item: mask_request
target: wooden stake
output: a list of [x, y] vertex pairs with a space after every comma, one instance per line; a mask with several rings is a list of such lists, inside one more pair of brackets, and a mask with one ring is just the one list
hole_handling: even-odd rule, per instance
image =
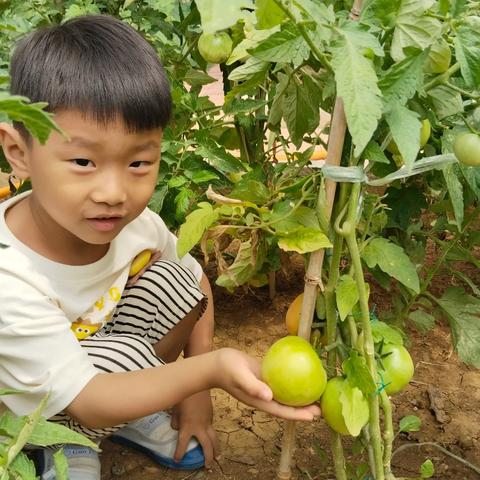
[[[305, 284], [301, 315], [299, 326], [298, 335], [309, 340], [318, 289], [323, 287], [321, 280], [321, 274], [324, 257], [324, 248], [311, 254], [305, 277]], [[343, 103], [342, 99], [337, 97], [335, 103], [332, 119], [327, 151], [326, 164], [339, 166], [340, 164], [347, 125]], [[289, 480], [291, 476], [291, 461], [295, 447], [295, 421], [287, 421], [282, 442], [282, 449], [277, 476], [278, 480]], [[330, 218], [333, 209], [336, 187], [335, 181], [326, 179], [326, 189], [327, 217]], [[357, 20], [361, 9], [362, 0], [355, 0], [350, 15], [351, 20]]]

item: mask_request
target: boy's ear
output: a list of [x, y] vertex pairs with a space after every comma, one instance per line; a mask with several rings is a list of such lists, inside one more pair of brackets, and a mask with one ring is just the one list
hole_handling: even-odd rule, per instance
[[24, 180], [29, 177], [28, 158], [29, 147], [26, 142], [20, 134], [11, 124], [4, 122], [0, 122], [0, 141], [5, 157], [12, 169], [13, 174], [20, 179]]

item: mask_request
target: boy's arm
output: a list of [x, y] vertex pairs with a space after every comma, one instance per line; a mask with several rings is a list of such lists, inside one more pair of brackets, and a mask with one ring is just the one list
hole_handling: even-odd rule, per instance
[[[201, 445], [205, 456], [205, 465], [208, 469], [214, 460], [220, 453], [217, 435], [212, 425], [213, 419], [213, 409], [210, 391], [205, 390], [187, 398], [175, 406], [172, 418], [172, 426], [180, 431], [174, 457], [179, 462], [186, 451], [188, 444], [192, 437], [196, 438]], [[200, 285], [208, 299], [207, 307], [193, 329], [189, 340], [184, 350], [184, 354], [186, 358], [210, 352], [213, 346], [214, 324], [214, 307], [212, 291], [208, 278], [203, 273]]]
[[284, 406], [272, 400], [272, 393], [269, 387], [259, 379], [261, 366], [257, 360], [240, 351], [228, 348], [223, 348], [212, 352], [157, 367], [130, 372], [99, 374], [92, 379], [69, 405], [66, 411], [81, 424], [91, 428], [103, 428], [116, 425], [170, 408], [185, 398], [201, 391], [215, 387], [223, 389], [244, 403], [282, 418], [296, 420], [312, 420], [319, 412], [318, 406], [313, 405], [300, 408]]

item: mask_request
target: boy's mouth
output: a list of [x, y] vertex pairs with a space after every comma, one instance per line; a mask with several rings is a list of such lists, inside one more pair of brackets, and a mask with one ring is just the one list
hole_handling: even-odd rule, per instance
[[108, 232], [115, 229], [122, 220], [123, 216], [103, 216], [99, 217], [95, 217], [87, 219], [90, 224], [95, 230], [103, 232]]

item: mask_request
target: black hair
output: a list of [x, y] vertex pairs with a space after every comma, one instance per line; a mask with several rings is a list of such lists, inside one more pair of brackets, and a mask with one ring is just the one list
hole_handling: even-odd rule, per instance
[[33, 102], [48, 102], [47, 111], [76, 110], [104, 125], [118, 117], [122, 118], [128, 131], [137, 132], [166, 126], [171, 114], [172, 104], [169, 86], [163, 66], [154, 49], [142, 36], [126, 23], [107, 15], [86, 15], [73, 18], [62, 24], [37, 30], [31, 33], [20, 42], [13, 53], [10, 69], [12, 94], [28, 97]]

